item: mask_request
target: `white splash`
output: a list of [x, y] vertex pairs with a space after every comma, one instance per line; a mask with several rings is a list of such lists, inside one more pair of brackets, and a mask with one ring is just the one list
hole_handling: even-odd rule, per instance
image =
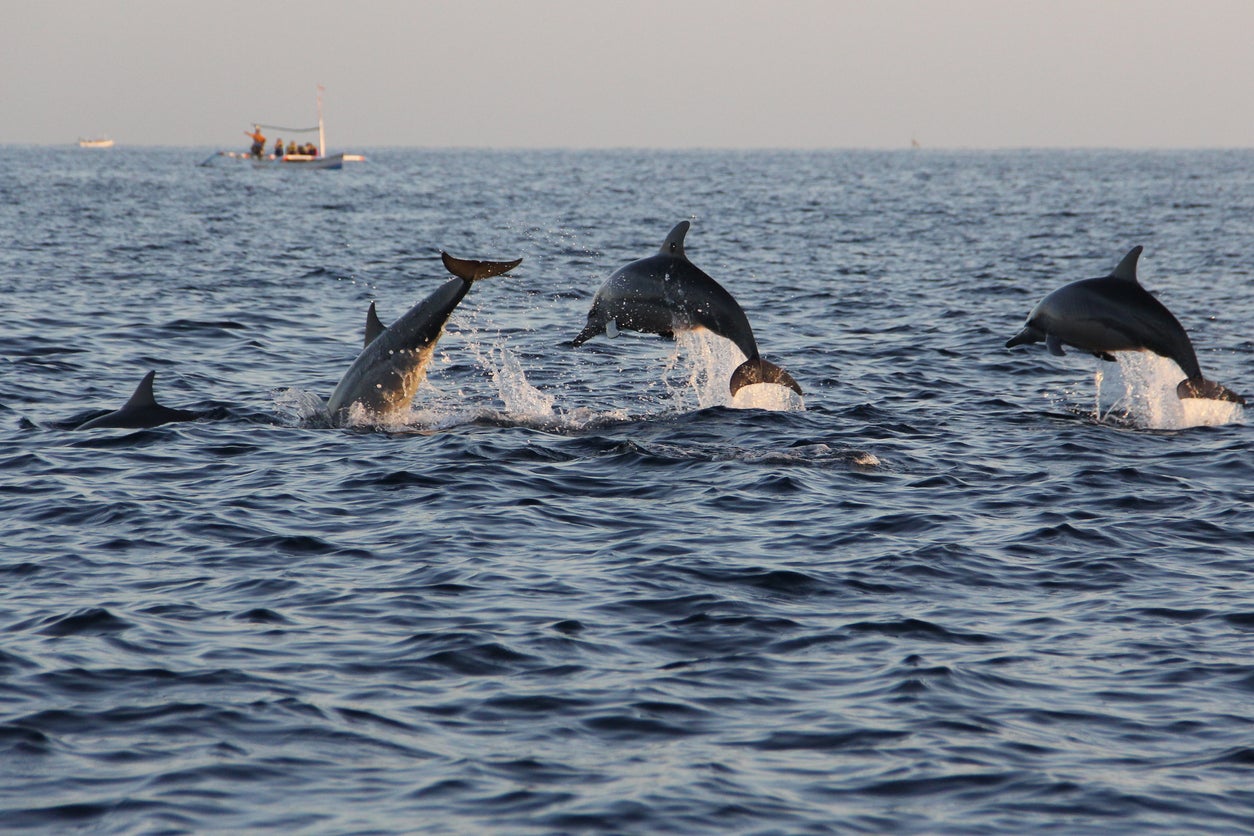
[[318, 394], [309, 390], [294, 388], [289, 388], [274, 393], [274, 405], [280, 416], [298, 425], [307, 425], [322, 420], [326, 420], [326, 403]]
[[530, 383], [519, 359], [502, 342], [492, 347], [487, 358], [480, 358], [480, 363], [488, 369], [506, 414], [540, 420], [552, 420], [555, 416], [555, 398], [545, 393]]
[[731, 399], [730, 406], [739, 409], [757, 409], [769, 411], [805, 411], [804, 398], [786, 386], [766, 383], [743, 387]]
[[[1095, 375], [1096, 395], [1094, 419], [1099, 422], [1118, 421], [1142, 428], [1173, 430], [1199, 426], [1215, 426], [1244, 421], [1244, 409], [1240, 404], [1224, 401], [1194, 398], [1180, 399], [1176, 393], [1177, 384], [1186, 377], [1175, 362], [1150, 352], [1119, 352], [1116, 364], [1103, 363]], [[1105, 397], [1113, 398], [1107, 404]], [[1102, 384], [1109, 386], [1105, 392]]]
[[[746, 358], [732, 342], [705, 329], [677, 333], [674, 350], [668, 358], [664, 371], [663, 380], [669, 394], [680, 409], [687, 409], [695, 398], [695, 408], [702, 409], [717, 406], [775, 411], [805, 411], [804, 399], [787, 387], [774, 384], [757, 384], [742, 388], [733, 398], [728, 386], [732, 373]], [[686, 379], [677, 384], [672, 381], [672, 375], [686, 375]]]
[[523, 426], [554, 431], [580, 430], [596, 425], [628, 419], [627, 410], [617, 409], [600, 412], [585, 407], [563, 408], [556, 397], [531, 384], [521, 361], [500, 335], [487, 345], [478, 332], [469, 332], [465, 347], [484, 374], [480, 380], [462, 380], [455, 390], [448, 390], [429, 379], [420, 392], [407, 421], [414, 426], [441, 429], [476, 421], [509, 426]]
[[[465, 341], [457, 352], [467, 352], [484, 375], [448, 381], [437, 372], [424, 379], [409, 410], [399, 415], [379, 416], [355, 403], [344, 417], [344, 427], [369, 428], [398, 433], [441, 430], [476, 422], [530, 427], [558, 431], [575, 431], [634, 419], [626, 408], [597, 409], [560, 403], [558, 397], [531, 384], [519, 356], [512, 351], [500, 334], [490, 337], [471, 324], [462, 328]], [[706, 330], [678, 334], [675, 347], [664, 364], [661, 384], [667, 393], [661, 413], [680, 413], [717, 406], [774, 411], [805, 411], [804, 399], [786, 386], [770, 384], [747, 385], [732, 398], [728, 385], [732, 372], [745, 359], [735, 344]], [[330, 423], [324, 400], [310, 391], [290, 389], [275, 395], [276, 409], [296, 423], [308, 426]], [[454, 359], [440, 350], [430, 359], [433, 367], [449, 365]], [[642, 395], [642, 403], [653, 401]]]

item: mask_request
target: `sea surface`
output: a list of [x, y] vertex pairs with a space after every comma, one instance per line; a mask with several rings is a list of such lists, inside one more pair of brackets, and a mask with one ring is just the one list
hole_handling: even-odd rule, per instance
[[[1105, 275], [1138, 243], [1141, 279], [1190, 331], [1206, 376], [1254, 396], [1254, 151], [757, 152], [366, 150], [367, 162], [335, 172], [257, 170], [198, 149], [0, 147], [0, 162], [0, 830], [131, 834], [245, 832], [396, 834], [1254, 833], [1254, 429], [1239, 406], [1174, 399], [1179, 372], [1169, 360], [1126, 354], [1120, 364], [1005, 345], [1041, 296], [1071, 280]], [[655, 252], [674, 223], [688, 219], [687, 256], [737, 297], [765, 355], [800, 381], [803, 398], [769, 385], [726, 391], [739, 351], [714, 334], [622, 335], [571, 349], [598, 285], [619, 266]], [[389, 323], [445, 281], [440, 250], [465, 258], [524, 259], [511, 275], [477, 283], [451, 319], [408, 419], [332, 428], [321, 405], [361, 348], [368, 303]], [[162, 403], [203, 413], [201, 420], [146, 429], [73, 430], [81, 421], [121, 405], [150, 368]]]

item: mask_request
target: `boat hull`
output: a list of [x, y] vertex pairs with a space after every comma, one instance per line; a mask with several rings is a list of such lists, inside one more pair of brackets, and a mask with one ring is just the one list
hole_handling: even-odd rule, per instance
[[251, 162], [255, 168], [278, 168], [324, 170], [337, 170], [343, 167], [345, 162], [364, 162], [364, 156], [355, 154], [335, 154], [327, 156], [293, 155], [274, 156], [270, 155], [259, 158], [244, 152], [220, 151], [217, 156], [238, 160]]
[[327, 156], [291, 155], [273, 156], [253, 160], [254, 167], [265, 168], [274, 167], [321, 169], [337, 170], [343, 167], [345, 154], [334, 154]]

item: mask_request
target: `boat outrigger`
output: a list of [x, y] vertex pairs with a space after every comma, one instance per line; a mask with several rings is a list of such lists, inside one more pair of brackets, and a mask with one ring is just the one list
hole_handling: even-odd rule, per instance
[[[325, 129], [322, 111], [322, 96], [323, 88], [319, 85], [317, 89], [317, 125], [309, 128], [294, 128], [254, 123], [252, 132], [244, 132], [253, 139], [252, 151], [248, 152], [220, 151], [204, 161], [201, 165], [208, 165], [217, 157], [249, 161], [258, 168], [281, 166], [322, 170], [338, 170], [347, 162], [360, 162], [366, 160], [363, 155], [342, 153], [328, 154], [325, 136]], [[318, 145], [307, 143], [298, 147], [293, 142], [286, 147], [276, 143], [273, 153], [267, 153], [263, 129], [275, 130], [289, 135], [318, 133]]]

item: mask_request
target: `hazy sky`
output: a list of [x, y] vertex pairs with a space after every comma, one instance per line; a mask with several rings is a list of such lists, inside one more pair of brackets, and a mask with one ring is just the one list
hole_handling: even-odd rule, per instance
[[931, 147], [1103, 146], [1128, 147], [1248, 147], [1254, 143], [1254, 0], [762, 0], [358, 0], [342, 3], [317, 0], [7, 0], [0, 40], [0, 143], [70, 144], [83, 135], [108, 134], [120, 143], [242, 147], [251, 121], [301, 125], [314, 122], [314, 84], [324, 84], [329, 145], [340, 151], [383, 145], [527, 147], [907, 147], [912, 137]]

